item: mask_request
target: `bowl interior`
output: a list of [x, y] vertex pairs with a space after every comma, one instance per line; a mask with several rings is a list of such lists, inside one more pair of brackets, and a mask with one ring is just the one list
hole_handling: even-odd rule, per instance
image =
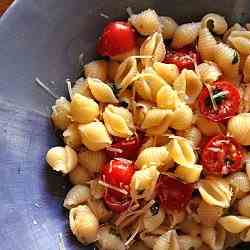
[[[209, 0], [178, 0], [174, 1], [148, 0], [128, 0], [115, 2], [111, 0], [79, 0], [69, 1], [45, 0], [41, 1], [31, 0], [16, 0], [14, 4], [0, 21], [0, 63], [0, 111], [1, 115], [0, 124], [2, 128], [2, 137], [0, 141], [0, 156], [2, 168], [0, 186], [1, 209], [0, 220], [2, 226], [0, 230], [0, 249], [11, 250], [54, 250], [59, 248], [61, 234], [67, 250], [86, 249], [76, 242], [69, 230], [67, 214], [62, 207], [62, 201], [69, 186], [65, 178], [49, 170], [44, 161], [44, 156], [48, 148], [59, 143], [48, 120], [51, 106], [55, 99], [34, 83], [36, 77], [47, 83], [56, 95], [60, 96], [66, 94], [65, 78], [75, 79], [79, 71], [78, 58], [81, 52], [85, 63], [95, 57], [95, 46], [97, 38], [105, 24], [111, 20], [126, 18], [126, 8], [131, 7], [134, 12], [153, 7], [160, 14], [174, 17], [180, 22], [196, 20], [204, 14], [210, 12], [215, 12], [224, 15], [233, 22], [237, 21], [246, 22], [250, 17], [250, 13], [245, 12], [250, 8], [250, 2], [246, 0], [218, 1], [214, 4]], [[104, 18], [104, 13], [109, 18]]]

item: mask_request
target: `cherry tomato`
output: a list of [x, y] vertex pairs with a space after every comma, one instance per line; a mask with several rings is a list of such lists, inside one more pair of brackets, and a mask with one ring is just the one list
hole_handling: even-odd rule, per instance
[[240, 95], [239, 90], [235, 87], [233, 83], [228, 81], [222, 80], [214, 83], [211, 87], [213, 98], [216, 105], [216, 110], [213, 106], [210, 95], [209, 96], [209, 91], [207, 87], [203, 87], [198, 99], [200, 111], [206, 118], [216, 122], [222, 121], [234, 116], [239, 112], [240, 102]]
[[189, 201], [191, 200], [192, 196], [193, 188], [194, 190], [193, 184], [187, 184], [181, 181], [174, 177], [165, 175], [161, 175], [158, 182], [157, 189], [157, 197], [159, 198], [161, 205], [166, 211], [181, 210], [186, 207]]
[[115, 158], [119, 158], [134, 159], [137, 157], [137, 153], [142, 143], [141, 140], [142, 139], [138, 136], [134, 136], [128, 139], [122, 139], [116, 142], [109, 147], [106, 148], [106, 152], [108, 156], [112, 159]]
[[185, 68], [188, 69], [194, 69], [194, 62], [197, 64], [199, 64], [201, 60], [199, 55], [194, 48], [186, 47], [181, 49], [174, 51], [176, 50], [168, 50], [165, 57], [164, 62], [165, 63], [170, 64], [174, 64], [178, 67], [180, 71]]
[[118, 198], [117, 197], [114, 193], [113, 195], [113, 190], [106, 190], [105, 194], [104, 195], [104, 201], [107, 206], [113, 211], [117, 213], [120, 213], [124, 211], [129, 207], [131, 200], [126, 196], [125, 196]]
[[226, 175], [238, 171], [242, 167], [242, 163], [244, 156], [244, 149], [231, 137], [225, 136], [221, 134], [213, 137], [207, 143], [204, 147], [201, 156], [202, 160], [202, 164], [207, 173], [215, 175]]
[[97, 47], [97, 51], [100, 55], [104, 56], [108, 56], [110, 57], [118, 55], [133, 50], [136, 46], [137, 35], [134, 29], [129, 23], [120, 21], [116, 21], [110, 23], [105, 27], [103, 32], [99, 39], [99, 41]]
[[121, 189], [129, 190], [129, 185], [131, 181], [131, 179], [135, 171], [135, 169], [134, 164], [130, 161], [123, 159], [119, 158], [121, 159], [116, 159], [112, 160], [107, 164], [103, 167], [101, 176], [104, 182], [105, 182], [113, 186], [117, 187]]

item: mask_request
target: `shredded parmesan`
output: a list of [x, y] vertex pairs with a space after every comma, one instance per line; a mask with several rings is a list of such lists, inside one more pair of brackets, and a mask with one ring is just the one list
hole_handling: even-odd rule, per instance
[[216, 111], [218, 109], [215, 101], [214, 100], [213, 94], [212, 93], [211, 86], [209, 84], [205, 84], [206, 88], [207, 87], [209, 94], [212, 104], [214, 110]]
[[112, 152], [121, 153], [123, 152], [121, 149], [110, 146], [111, 147], [107, 147], [108, 150]]
[[223, 152], [223, 150], [219, 148], [211, 147], [207, 148], [209, 151], [216, 152]]
[[72, 89], [72, 84], [70, 80], [68, 79], [66, 79], [67, 86], [70, 98], [71, 100], [73, 96]]
[[230, 93], [228, 92], [230, 91], [222, 91], [218, 93], [214, 95], [213, 94], [213, 99], [216, 99], [217, 97], [224, 96]]
[[64, 243], [63, 237], [62, 233], [60, 233], [58, 234], [59, 242], [59, 250], [66, 250]]
[[101, 13], [100, 16], [106, 19], [107, 19], [111, 18], [107, 15], [103, 13]]
[[125, 189], [122, 189], [109, 184], [100, 180], [99, 179], [98, 183], [106, 187], [121, 193], [125, 195], [129, 194], [128, 193]]
[[35, 78], [35, 82], [48, 93], [53, 97], [56, 99], [57, 99], [60, 97], [58, 96], [48, 87], [38, 78]]
[[126, 10], [130, 18], [133, 14], [133, 12], [131, 7], [127, 7], [127, 9]]
[[141, 220], [139, 220], [138, 224], [134, 232], [131, 236], [124, 244], [126, 247], [130, 244], [139, 232], [141, 228], [142, 224]]

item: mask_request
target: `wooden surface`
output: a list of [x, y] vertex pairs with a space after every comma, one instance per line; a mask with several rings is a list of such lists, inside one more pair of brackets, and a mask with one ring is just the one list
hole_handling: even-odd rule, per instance
[[6, 10], [9, 6], [14, 0], [0, 0], [0, 15], [2, 15]]

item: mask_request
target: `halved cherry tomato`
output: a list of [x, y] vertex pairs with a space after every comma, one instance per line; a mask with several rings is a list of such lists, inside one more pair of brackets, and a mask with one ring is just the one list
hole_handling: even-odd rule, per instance
[[225, 80], [221, 80], [214, 83], [211, 87], [213, 98], [216, 105], [216, 110], [213, 106], [210, 95], [209, 96], [209, 91], [207, 87], [203, 87], [198, 99], [200, 111], [202, 115], [211, 120], [217, 122], [225, 120], [234, 116], [239, 112], [240, 102], [240, 95], [239, 90], [235, 87], [233, 83]]
[[108, 56], [110, 57], [118, 55], [132, 50], [136, 47], [136, 43], [137, 37], [136, 32], [132, 26], [129, 23], [121, 21], [116, 21], [110, 23], [105, 27], [103, 32], [99, 39], [99, 41], [97, 47], [97, 53], [103, 56]]
[[114, 191], [112, 190], [106, 190], [106, 191], [104, 195], [104, 201], [107, 206], [113, 211], [117, 213], [120, 213], [126, 210], [129, 206], [131, 201], [127, 196], [123, 196], [119, 198], [117, 198], [117, 196], [112, 193]]
[[121, 158], [117, 158], [117, 159], [112, 160], [103, 167], [101, 177], [103, 181], [113, 186], [117, 187], [121, 189], [129, 190], [129, 185], [131, 181], [131, 179], [135, 171], [135, 168], [133, 162]]
[[191, 199], [192, 197], [192, 193], [194, 188], [193, 184], [187, 184], [183, 182], [172, 176], [162, 175], [161, 175], [158, 182], [157, 189], [157, 197], [159, 198], [161, 205], [166, 211], [181, 210], [186, 207], [188, 203]]
[[118, 158], [134, 159], [137, 157], [137, 153], [142, 143], [141, 138], [137, 135], [127, 139], [121, 139], [105, 149], [107, 154], [111, 159]]
[[178, 67], [180, 71], [185, 68], [188, 69], [194, 69], [194, 63], [199, 64], [201, 61], [200, 57], [198, 53], [194, 48], [186, 47], [178, 50], [168, 50], [165, 57], [164, 62], [164, 63], [169, 64], [174, 64]]
[[210, 139], [204, 147], [201, 156], [202, 160], [202, 164], [207, 173], [215, 175], [226, 175], [238, 171], [242, 167], [242, 163], [244, 156], [244, 151], [243, 147], [239, 144], [231, 137], [225, 136], [221, 134], [214, 137]]

